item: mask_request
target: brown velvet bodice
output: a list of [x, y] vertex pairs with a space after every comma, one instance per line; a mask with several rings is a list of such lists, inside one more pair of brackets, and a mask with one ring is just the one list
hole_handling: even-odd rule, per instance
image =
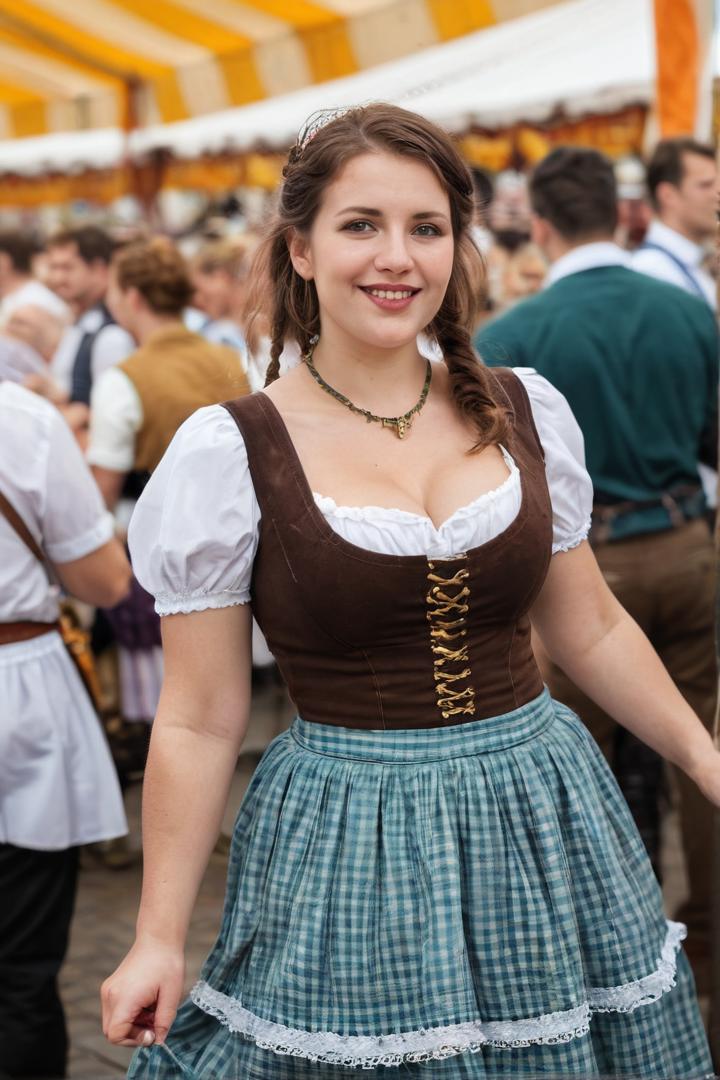
[[387, 729], [446, 726], [505, 713], [530, 701], [541, 692], [543, 684], [531, 650], [528, 612], [544, 581], [551, 553], [552, 517], [542, 452], [526, 391], [512, 371], [495, 369], [494, 373], [512, 405], [515, 420], [507, 448], [519, 467], [522, 484], [522, 508], [507, 529], [489, 542], [450, 559], [378, 554], [356, 546], [335, 533], [317, 506], [286, 428], [272, 401], [262, 392], [224, 404], [241, 430], [246, 445], [251, 476], [262, 514], [251, 588], [253, 612], [266, 637], [299, 712], [305, 720], [356, 728]]

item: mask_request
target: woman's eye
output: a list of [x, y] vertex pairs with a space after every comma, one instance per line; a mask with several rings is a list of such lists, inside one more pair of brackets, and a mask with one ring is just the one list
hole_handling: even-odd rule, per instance
[[359, 220], [357, 221], [352, 221], [342, 227], [347, 231], [360, 232], [365, 232], [373, 228], [373, 224], [367, 221]]
[[415, 231], [419, 236], [437, 236], [441, 235], [440, 231], [437, 226], [429, 223], [425, 223], [418, 226]]

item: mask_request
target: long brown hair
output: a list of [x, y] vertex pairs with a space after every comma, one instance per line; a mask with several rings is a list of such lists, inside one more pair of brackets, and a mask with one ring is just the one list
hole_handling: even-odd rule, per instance
[[418, 159], [435, 174], [449, 198], [455, 253], [449, 282], [441, 307], [425, 331], [439, 343], [449, 372], [452, 395], [458, 410], [476, 427], [477, 439], [474, 449], [505, 440], [509, 426], [506, 401], [493, 373], [482, 365], [472, 347], [471, 332], [478, 305], [477, 289], [473, 285], [482, 277], [482, 259], [469, 234], [473, 213], [473, 188], [470, 173], [448, 134], [421, 116], [390, 104], [374, 104], [347, 110], [326, 122], [313, 117], [289, 154], [274, 221], [256, 256], [252, 274], [254, 288], [250, 304], [259, 315], [270, 299], [271, 358], [265, 385], [279, 377], [279, 360], [286, 339], [295, 339], [303, 355], [311, 346], [312, 339], [320, 333], [320, 310], [314, 282], [303, 279], [293, 268], [288, 247], [289, 230], [307, 234], [313, 225], [324, 191], [347, 160], [364, 153], [383, 151]]

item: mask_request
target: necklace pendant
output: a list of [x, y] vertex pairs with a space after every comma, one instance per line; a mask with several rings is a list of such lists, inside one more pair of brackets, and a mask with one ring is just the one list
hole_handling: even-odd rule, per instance
[[407, 422], [404, 418], [400, 418], [397, 422], [397, 426], [396, 427], [398, 438], [402, 440], [404, 438], [408, 428]]

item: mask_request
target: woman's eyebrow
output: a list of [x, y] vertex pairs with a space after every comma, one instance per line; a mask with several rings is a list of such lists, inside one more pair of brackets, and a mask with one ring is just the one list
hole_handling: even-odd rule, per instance
[[336, 216], [341, 216], [350, 213], [355, 213], [370, 217], [381, 217], [382, 213], [379, 209], [357, 206], [351, 206], [345, 208], [337, 213]]
[[[369, 217], [381, 218], [383, 214], [381, 210], [373, 208], [357, 206], [351, 206], [345, 208], [337, 213], [336, 216], [342, 216], [350, 213], [354, 213]], [[411, 216], [413, 220], [425, 220], [429, 218], [440, 218], [448, 221], [447, 215], [440, 211], [436, 210], [419, 211]]]

